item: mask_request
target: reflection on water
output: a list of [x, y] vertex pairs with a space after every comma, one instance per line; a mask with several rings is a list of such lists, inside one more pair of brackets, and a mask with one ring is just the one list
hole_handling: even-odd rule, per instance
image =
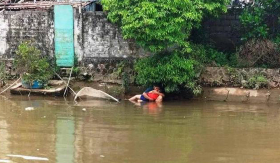
[[[162, 104], [152, 103], [133, 104], [125, 101], [118, 103], [106, 101], [82, 101], [78, 103], [56, 98], [36, 98], [30, 99], [15, 96], [12, 100], [0, 96], [0, 162], [26, 163], [33, 162], [43, 162], [64, 163], [86, 163], [90, 162], [119, 163], [129, 162], [138, 163], [209, 163], [226, 162], [263, 163], [267, 162], [272, 163], [280, 161], [278, 154], [280, 150], [279, 109], [278, 105], [251, 105], [243, 104], [193, 101], [181, 102], [166, 102]], [[34, 107], [34, 110], [25, 110], [26, 107]]]
[[72, 117], [57, 117], [56, 126], [56, 159], [57, 163], [64, 163], [68, 162], [70, 163], [74, 161], [74, 145], [75, 135], [74, 137], [75, 127], [74, 118]]

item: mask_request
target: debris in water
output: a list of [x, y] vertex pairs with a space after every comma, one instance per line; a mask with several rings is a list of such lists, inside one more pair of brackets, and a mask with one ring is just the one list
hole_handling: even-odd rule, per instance
[[100, 155], [100, 157], [104, 158], [105, 156], [104, 155]]
[[25, 111], [29, 111], [34, 110], [34, 107], [29, 107], [25, 108]]
[[86, 108], [81, 109], [84, 111], [86, 111]]
[[95, 98], [108, 99], [113, 100], [117, 102], [119, 102], [119, 100], [112, 96], [100, 90], [97, 90], [90, 87], [85, 87], [81, 89], [76, 95], [74, 99], [75, 102], [77, 98], [78, 97], [85, 96], [89, 96]]
[[45, 161], [49, 161], [49, 159], [47, 158], [37, 157], [31, 156], [17, 155], [6, 155], [9, 157], [13, 157], [22, 158], [26, 160], [36, 160]]

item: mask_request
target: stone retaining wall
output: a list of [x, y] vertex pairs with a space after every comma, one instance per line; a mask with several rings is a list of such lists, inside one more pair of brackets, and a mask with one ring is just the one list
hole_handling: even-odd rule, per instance
[[[222, 87], [227, 86], [240, 87], [244, 88], [248, 87], [248, 84], [251, 84], [253, 89], [257, 89], [261, 87], [269, 88], [279, 88], [280, 84], [280, 69], [276, 69], [254, 68], [241, 68], [219, 67], [206, 67], [202, 73], [200, 77], [200, 83], [205, 86], [217, 86]], [[257, 85], [258, 83], [256, 82], [263, 82], [262, 87], [261, 85]], [[255, 81], [255, 88], [253, 84], [254, 80]], [[260, 77], [262, 78], [257, 79], [255, 78]], [[267, 81], [262, 81], [262, 79], [264, 79]]]
[[255, 90], [249, 89], [245, 89], [228, 87], [212, 88], [208, 87], [204, 87], [203, 89], [203, 93], [198, 99], [202, 100], [211, 101], [235, 102], [254, 103], [280, 103], [280, 90], [278, 89], [269, 89], [271, 90], [265, 89]]

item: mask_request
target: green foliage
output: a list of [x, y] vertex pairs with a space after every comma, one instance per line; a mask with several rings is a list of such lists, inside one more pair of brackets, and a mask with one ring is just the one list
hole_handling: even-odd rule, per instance
[[[134, 39], [138, 45], [150, 51], [155, 53], [155, 55], [138, 60], [134, 67], [137, 73], [136, 82], [142, 85], [151, 85], [157, 83], [162, 83], [166, 92], [178, 92], [182, 89], [189, 88], [196, 94], [200, 92], [201, 88], [197, 85], [196, 80], [201, 70], [202, 64], [214, 64], [220, 66], [227, 64], [227, 55], [219, 52], [210, 47], [206, 47], [202, 45], [195, 45], [190, 43], [189, 38], [193, 29], [199, 28], [204, 17], [211, 16], [218, 16], [218, 14], [226, 12], [230, 0], [174, 0], [139, 0], [135, 1], [127, 0], [102, 0], [103, 9], [108, 12], [108, 17], [110, 21], [119, 25], [122, 31], [124, 39]], [[121, 74], [121, 68], [116, 73]]]
[[241, 46], [239, 52], [238, 50], [238, 55], [239, 65], [243, 67], [262, 67], [266, 68], [268, 67], [272, 68], [279, 67], [280, 63], [280, 53], [278, 45], [271, 41], [267, 39], [257, 40], [258, 39], [253, 39], [248, 41], [243, 45]]
[[243, 40], [247, 42], [243, 45], [238, 52], [238, 59], [243, 67], [257, 67], [272, 68], [279, 67], [280, 64], [279, 59], [279, 55], [280, 51], [279, 47], [280, 43], [280, 34], [279, 36], [280, 28], [280, 0], [255, 0], [255, 2], [250, 4], [246, 5], [240, 18], [241, 24], [242, 24]]
[[18, 73], [22, 75], [23, 80], [28, 82], [29, 83], [33, 83], [34, 80], [44, 83], [48, 81], [52, 76], [53, 74], [53, 70], [52, 70], [47, 58], [42, 56], [40, 50], [39, 50], [34, 46], [33, 46], [31, 41], [25, 41], [19, 45], [17, 50], [16, 52], [15, 65], [17, 69]]
[[6, 72], [5, 65], [4, 63], [0, 63], [0, 86], [3, 86], [7, 78]]
[[256, 38], [257, 39], [268, 39], [266, 38], [272, 39], [278, 35], [280, 26], [279, 22], [280, 14], [280, 1], [278, 0], [255, 0], [255, 2], [250, 4], [246, 5], [240, 17], [241, 25], [242, 23], [243, 39], [245, 41]]
[[128, 73], [127, 72], [123, 72], [122, 77], [123, 82], [122, 80], [122, 86], [124, 90], [125, 95], [129, 90], [130, 78]]
[[78, 75], [79, 75], [81, 71], [80, 67], [78, 67], [79, 65], [78, 59], [76, 55], [74, 58], [74, 66], [72, 72], [72, 76], [78, 77]]
[[190, 52], [188, 39], [193, 29], [199, 27], [203, 17], [210, 15], [216, 16], [220, 13], [227, 11], [227, 5], [229, 0], [175, 0], [139, 0], [135, 1], [131, 0], [102, 0], [102, 4], [105, 11], [108, 11], [108, 17], [113, 23], [117, 23], [121, 28], [124, 39], [133, 39], [141, 46], [153, 52], [159, 52], [180, 47], [186, 52]]
[[195, 86], [194, 82], [196, 75], [195, 67], [198, 66], [198, 62], [192, 59], [188, 59], [186, 56], [179, 53], [175, 53], [171, 55], [169, 54], [159, 54], [146, 58], [144, 58], [138, 61], [135, 66], [135, 70], [138, 74], [136, 78], [137, 83], [144, 85], [152, 85], [156, 83], [162, 83], [164, 87], [166, 92], [173, 92], [180, 91], [180, 87], [182, 86], [186, 87], [191, 86]]
[[268, 83], [268, 79], [264, 76], [259, 74], [257, 75], [255, 75], [248, 79], [248, 82], [244, 83], [243, 84], [243, 85], [245, 88], [256, 89], [267, 87]]
[[126, 61], [122, 61], [117, 64], [117, 68], [114, 73], [118, 76], [120, 76], [122, 79], [122, 87], [124, 90], [125, 95], [129, 90], [129, 86], [131, 81], [131, 77], [129, 73], [130, 68], [129, 68], [132, 63], [129, 62], [125, 60]]
[[192, 50], [190, 53], [184, 54], [180, 52], [174, 52], [173, 54], [165, 53], [159, 54], [146, 58], [141, 59], [137, 62], [135, 66], [135, 70], [137, 74], [136, 80], [138, 84], [145, 85], [152, 85], [156, 83], [162, 83], [165, 88], [165, 92], [179, 92], [186, 88], [191, 90], [195, 94], [199, 94], [201, 91], [201, 87], [197, 84], [196, 80], [199, 76], [204, 64], [210, 65], [214, 65], [218, 66], [227, 65], [228, 61], [225, 54], [214, 49], [209, 46], [190, 44]]
[[190, 46], [192, 50], [190, 53], [190, 57], [198, 61], [203, 64], [214, 66], [223, 66], [228, 64], [227, 54], [220, 52], [216, 50], [210, 46], [206, 46], [198, 44], [197, 45], [193, 44], [190, 45], [192, 46]]
[[6, 79], [6, 75], [5, 64], [4, 63], [0, 63], [0, 80], [5, 80]]
[[265, 24], [263, 19], [262, 18], [263, 13], [264, 11], [260, 8], [246, 8], [240, 17], [241, 23], [243, 26], [243, 30], [244, 34], [242, 39], [246, 41], [252, 38], [261, 38], [263, 39], [268, 37], [268, 29], [269, 31], [267, 24]]

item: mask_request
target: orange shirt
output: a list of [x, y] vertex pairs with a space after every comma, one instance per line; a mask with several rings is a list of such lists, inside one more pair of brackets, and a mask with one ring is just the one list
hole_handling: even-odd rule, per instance
[[158, 98], [159, 94], [151, 92], [147, 93], [148, 96], [154, 100], [156, 100]]

